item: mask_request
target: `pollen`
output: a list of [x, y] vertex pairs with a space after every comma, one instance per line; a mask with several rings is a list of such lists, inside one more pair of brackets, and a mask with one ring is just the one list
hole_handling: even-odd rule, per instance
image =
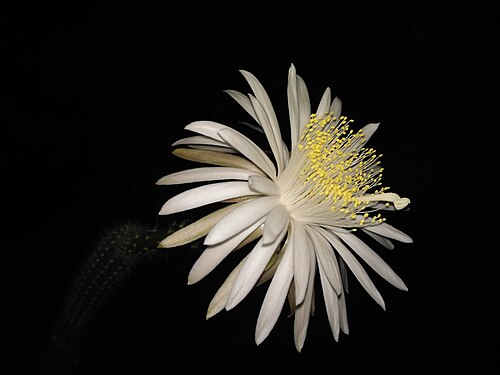
[[[381, 221], [380, 215], [372, 217], [369, 216], [370, 208], [374, 203], [359, 199], [365, 194], [379, 194], [389, 189], [381, 186], [383, 168], [380, 167], [380, 156], [373, 148], [363, 147], [366, 140], [365, 134], [360, 130], [356, 132], [350, 129], [350, 125], [354, 121], [344, 116], [337, 117], [333, 112], [328, 112], [323, 115], [312, 114], [303, 132], [296, 149], [306, 157], [301, 171], [300, 178], [304, 184], [308, 184], [309, 196], [314, 197], [321, 203], [328, 203], [330, 210], [341, 214], [348, 219], [355, 219], [359, 226], [366, 225]], [[357, 214], [363, 215], [357, 220]]]

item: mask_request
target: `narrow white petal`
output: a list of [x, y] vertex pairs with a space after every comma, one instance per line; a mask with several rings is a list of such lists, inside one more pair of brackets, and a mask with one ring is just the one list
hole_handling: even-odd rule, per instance
[[341, 114], [342, 104], [341, 100], [337, 97], [335, 97], [331, 104], [330, 108], [330, 112], [332, 112], [334, 116], [338, 119], [339, 118]]
[[222, 208], [180, 229], [163, 239], [158, 246], [158, 248], [170, 248], [180, 246], [196, 240], [206, 235], [217, 222], [229, 212], [240, 205], [240, 203], [236, 203]]
[[207, 275], [217, 266], [251, 233], [265, 220], [261, 219], [238, 234], [231, 238], [219, 244], [207, 247], [197, 260], [192, 267], [188, 276], [188, 284], [190, 285], [199, 281]]
[[347, 268], [345, 263], [341, 256], [338, 260], [339, 260], [339, 266], [341, 274], [343, 286], [343, 290], [347, 292], [349, 291], [349, 287], [348, 278]]
[[378, 194], [368, 194], [358, 197], [357, 199], [362, 202], [368, 202], [377, 201], [389, 202], [393, 203], [396, 209], [399, 210], [404, 208], [410, 203], [410, 199], [403, 197], [402, 199], [397, 193], [380, 193]]
[[263, 176], [251, 176], [248, 180], [249, 188], [257, 193], [267, 195], [280, 195], [280, 190], [278, 186], [275, 182], [268, 178]]
[[304, 127], [309, 121], [311, 113], [311, 108], [309, 96], [308, 92], [307, 87], [303, 79], [297, 74], [297, 91], [299, 106], [299, 130], [298, 134], [300, 138], [302, 132]]
[[290, 214], [288, 210], [284, 205], [280, 204], [273, 208], [266, 217], [263, 232], [263, 244], [265, 245], [274, 242], [277, 237], [285, 230], [289, 222]]
[[338, 297], [337, 293], [331, 285], [328, 279], [327, 274], [324, 268], [320, 262], [318, 262], [318, 267], [322, 286], [323, 294], [325, 301], [325, 305], [330, 326], [334, 337], [336, 341], [338, 341], [340, 329], [340, 318]]
[[209, 305], [206, 316], [206, 320], [212, 317], [218, 313], [223, 310], [226, 304], [228, 296], [235, 281], [248, 256], [248, 254], [233, 270], [218, 290]]
[[392, 250], [394, 249], [394, 245], [390, 240], [385, 237], [381, 236], [377, 234], [367, 230], [364, 228], [361, 229], [361, 230], [380, 244], [388, 249]]
[[349, 334], [349, 328], [347, 316], [346, 301], [345, 296], [345, 292], [343, 292], [338, 296], [339, 302], [340, 326], [341, 330], [347, 335]]
[[322, 266], [325, 272], [326, 277], [337, 294], [340, 294], [342, 290], [342, 283], [338, 263], [334, 252], [332, 248], [330, 243], [325, 239], [323, 235], [319, 233], [314, 229], [310, 227], [308, 232], [312, 241], [315, 253], [317, 257], [318, 264]]
[[263, 303], [261, 307], [256, 326], [255, 337], [256, 344], [258, 345], [265, 340], [275, 325], [276, 322], [279, 317], [293, 277], [293, 255], [292, 242], [289, 242], [288, 246], [281, 251], [285, 253], [284, 254], [275, 273], [271, 283], [266, 293]]
[[229, 148], [232, 146], [227, 145], [225, 142], [216, 140], [205, 136], [193, 136], [184, 138], [178, 140], [172, 144], [172, 146], [187, 145], [205, 145], [221, 147], [225, 148]]
[[331, 95], [331, 91], [329, 87], [327, 87], [321, 99], [316, 112], [317, 116], [322, 116], [329, 112], [330, 107]]
[[253, 119], [257, 122], [259, 122], [252, 105], [250, 99], [245, 95], [237, 91], [233, 90], [225, 90], [224, 92], [228, 94], [242, 107], [246, 112], [250, 114]]
[[309, 277], [307, 283], [307, 290], [304, 299], [300, 305], [297, 305], [295, 312], [294, 327], [294, 340], [297, 351], [301, 352], [306, 338], [310, 315], [313, 301], [314, 283], [316, 264], [315, 254], [311, 247], [306, 249], [307, 253], [310, 260], [309, 263], [310, 268], [308, 273]]
[[279, 198], [273, 197], [259, 197], [244, 203], [223, 218], [211, 229], [206, 238], [204, 244], [207, 245], [214, 245], [224, 241], [245, 229], [270, 212], [276, 205], [280, 204]]
[[372, 226], [368, 226], [364, 228], [368, 231], [375, 233], [379, 235], [399, 241], [405, 243], [411, 243], [414, 241], [408, 235], [397, 229], [389, 224], [385, 223], [380, 223], [382, 224]]
[[251, 176], [255, 176], [256, 172], [239, 168], [221, 167], [201, 167], [173, 173], [160, 178], [156, 183], [158, 185], [169, 185], [218, 180], [247, 180]]
[[355, 235], [350, 233], [346, 234], [338, 233], [337, 236], [339, 237], [348, 245], [375, 271], [383, 278], [397, 288], [404, 290], [409, 290], [401, 279], [384, 260], [367, 245]]
[[195, 121], [185, 126], [185, 130], [189, 130], [213, 139], [218, 141], [224, 143], [223, 139], [218, 135], [218, 131], [225, 129], [230, 127], [213, 121]]
[[276, 179], [276, 169], [274, 165], [267, 155], [252, 141], [242, 134], [232, 129], [228, 128], [220, 131], [219, 134], [223, 139], [251, 161], [267, 174], [271, 179]]
[[310, 240], [305, 229], [305, 225], [297, 221], [293, 220], [291, 222], [291, 238], [293, 243], [294, 259], [294, 274], [295, 296], [295, 302], [297, 305], [301, 304], [304, 299], [308, 285], [310, 266], [310, 258], [309, 254], [311, 245]]
[[[261, 125], [265, 133], [267, 138], [278, 167], [278, 173], [281, 173], [284, 167], [284, 159], [282, 153], [282, 145], [281, 135], [278, 124], [273, 124], [269, 118], [269, 113], [268, 115], [267, 110], [259, 100], [251, 95], [249, 95], [253, 107]], [[274, 110], [271, 109], [274, 115]]]
[[225, 153], [211, 151], [182, 148], [179, 148], [172, 151], [175, 156], [191, 161], [227, 167], [232, 167], [245, 169], [254, 171], [260, 174], [264, 173], [254, 164], [248, 160], [236, 155], [229, 155]]
[[299, 113], [299, 107], [297, 89], [297, 85], [296, 70], [293, 64], [291, 64], [288, 74], [287, 96], [290, 122], [291, 142], [291, 149], [294, 150], [296, 146], [299, 135], [299, 127], [300, 129], [299, 120], [300, 122]]
[[161, 209], [159, 215], [165, 215], [183, 211], [232, 198], [248, 195], [256, 195], [256, 193], [249, 188], [247, 182], [232, 181], [230, 182], [224, 182], [201, 186], [183, 192], [173, 197], [166, 202]]
[[334, 234], [326, 230], [318, 229], [325, 237], [334, 247], [339, 254], [351, 270], [360, 283], [374, 300], [385, 310], [385, 304], [383, 299], [381, 295], [360, 263], [352, 254], [346, 246], [336, 237], [341, 235], [339, 234]]
[[361, 130], [362, 134], [364, 134], [364, 138], [363, 139], [365, 143], [368, 142], [368, 141], [375, 132], [377, 129], [380, 123], [372, 123], [365, 125]]
[[243, 300], [255, 285], [257, 281], [262, 274], [271, 257], [286, 233], [286, 229], [276, 238], [275, 242], [265, 245], [261, 239], [249, 254], [248, 258], [241, 270], [234, 284], [227, 300], [226, 309], [229, 310], [233, 308]]

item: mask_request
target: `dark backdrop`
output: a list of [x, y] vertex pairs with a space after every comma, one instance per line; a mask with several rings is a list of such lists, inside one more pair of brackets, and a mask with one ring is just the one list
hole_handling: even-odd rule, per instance
[[268, 90], [283, 126], [287, 125], [286, 90], [287, 70], [292, 62], [307, 84], [314, 104], [328, 85], [343, 100], [345, 112], [359, 124], [381, 121], [381, 126], [371, 142], [384, 156], [385, 184], [412, 200], [411, 210], [396, 216], [391, 223], [414, 237], [414, 245], [398, 244], [393, 252], [376, 249], [408, 284], [409, 292], [400, 292], [375, 276], [374, 281], [386, 300], [387, 312], [383, 312], [353, 279], [347, 307], [351, 331], [336, 343], [331, 336], [321, 298], [317, 299], [318, 312], [312, 320], [302, 354], [296, 353], [293, 342], [293, 319], [287, 318], [287, 306], [269, 338], [257, 348], [253, 340], [254, 327], [266, 286], [256, 290], [235, 309], [205, 322], [205, 310], [228, 270], [217, 271], [196, 285], [186, 286], [187, 273], [201, 250], [186, 248], [167, 250], [165, 256], [144, 261], [104, 304], [86, 329], [76, 373], [176, 373], [197, 368], [219, 372], [278, 369], [287, 372], [299, 369], [338, 371], [363, 370], [409, 373], [428, 371], [491, 373], [498, 365], [495, 333], [496, 244], [492, 233], [496, 219], [496, 149], [498, 133], [496, 79], [497, 62], [493, 57], [499, 43], [495, 12], [490, 3], [455, 2], [449, 6], [418, 2], [292, 1], [219, 2], [186, 0], [181, 2], [55, 2], [19, 5], [5, 10], [1, 16], [4, 25], [2, 103], [2, 154], [3, 226], [2, 245], [3, 304], [7, 363], [13, 362], [17, 373], [33, 373], [39, 368], [44, 349], [64, 306], [67, 292], [97, 242], [114, 224], [132, 221], [153, 229], [168, 224], [171, 219], [157, 216], [159, 209], [176, 189], [154, 185], [157, 179], [185, 166], [171, 155], [171, 142], [188, 134], [182, 128], [193, 120], [207, 119], [234, 125], [249, 118], [222, 90], [250, 90], [237, 69], [252, 71]]

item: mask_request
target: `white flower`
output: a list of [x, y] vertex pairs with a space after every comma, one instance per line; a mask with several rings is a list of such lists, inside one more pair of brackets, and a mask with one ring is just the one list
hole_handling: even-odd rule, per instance
[[160, 179], [157, 184], [164, 185], [211, 181], [212, 183], [187, 190], [168, 200], [161, 209], [160, 215], [171, 214], [222, 201], [228, 205], [165, 238], [158, 247], [166, 248], [182, 245], [206, 236], [204, 243], [207, 247], [193, 266], [188, 277], [189, 284], [196, 283], [208, 274], [232, 252], [255, 240], [259, 239], [252, 249], [227, 278], [211, 302], [207, 314], [207, 319], [224, 309], [229, 310], [239, 304], [255, 286], [271, 280], [258, 317], [255, 335], [257, 346], [267, 337], [277, 321], [287, 295], [294, 314], [294, 329], [295, 345], [298, 351], [302, 350], [314, 301], [314, 279], [319, 272], [328, 319], [336, 341], [341, 330], [348, 334], [345, 293], [347, 289], [347, 267], [351, 271], [372, 298], [385, 310], [384, 301], [358, 259], [362, 260], [384, 279], [401, 290], [407, 290], [405, 284], [383, 260], [354, 233], [358, 228], [386, 248], [393, 248], [392, 240], [411, 243], [411, 238], [385, 222], [378, 211], [404, 208], [410, 201], [381, 186], [382, 170], [379, 155], [365, 145], [379, 125], [370, 123], [357, 132], [348, 129], [352, 121], [341, 115], [341, 101], [337, 98], [331, 99], [331, 92], [328, 87], [313, 115], [306, 85], [292, 65], [289, 70], [287, 91], [291, 141], [291, 152], [283, 141], [275, 112], [266, 91], [253, 74], [241, 71], [254, 93], [246, 96], [236, 91], [227, 91], [260, 126], [267, 138], [274, 161], [250, 139], [230, 127], [211, 121], [195, 121], [184, 128], [198, 134], [173, 143], [190, 146], [174, 150], [174, 154], [182, 158], [216, 166], [191, 169], [170, 174]]

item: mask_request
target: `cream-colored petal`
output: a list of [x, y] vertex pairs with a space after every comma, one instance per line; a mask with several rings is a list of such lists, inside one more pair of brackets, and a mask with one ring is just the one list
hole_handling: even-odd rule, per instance
[[390, 240], [385, 237], [381, 236], [377, 234], [367, 230], [364, 228], [360, 229], [365, 233], [383, 246], [390, 250], [392, 250], [394, 249], [394, 245]]
[[309, 256], [311, 245], [309, 237], [306, 232], [305, 225], [298, 221], [292, 219], [291, 224], [291, 239], [294, 244], [293, 246], [294, 256], [294, 275], [295, 297], [295, 302], [298, 306], [303, 302], [307, 290], [310, 270], [310, 256]]
[[330, 107], [331, 95], [331, 91], [329, 87], [327, 87], [323, 94], [323, 95], [318, 106], [316, 113], [319, 116], [323, 116], [328, 112], [329, 112]]
[[231, 127], [212, 121], [197, 121], [193, 122], [184, 127], [187, 130], [192, 131], [218, 141], [224, 143], [223, 138], [222, 140], [218, 134], [218, 131]]
[[335, 118], [336, 116], [337, 120], [341, 115], [342, 105], [342, 101], [337, 97], [335, 97], [332, 102], [330, 108], [330, 112], [332, 112]]
[[294, 245], [290, 242], [289, 242], [287, 247], [282, 250], [284, 254], [275, 273], [270, 285], [267, 291], [262, 305], [259, 314], [256, 326], [255, 335], [255, 340], [257, 345], [263, 342], [268, 336], [275, 325], [277, 320], [279, 317], [293, 277], [293, 250], [289, 247]]
[[249, 189], [247, 182], [235, 181], [237, 182], [230, 181], [206, 185], [187, 190], [171, 198], [164, 204], [159, 213], [161, 215], [165, 215], [184, 211], [224, 200], [246, 195], [255, 195], [258, 194]]
[[220, 131], [219, 134], [224, 140], [255, 164], [269, 176], [274, 180], [276, 179], [276, 169], [274, 165], [267, 155], [252, 141], [242, 134], [232, 129], [228, 128]]
[[347, 234], [337, 233], [336, 235], [356, 252], [366, 263], [384, 279], [397, 288], [407, 291], [408, 289], [402, 280], [383, 259], [361, 240], [353, 234], [349, 233]]
[[306, 338], [310, 315], [313, 302], [314, 284], [316, 265], [316, 257], [311, 247], [306, 250], [310, 260], [308, 263], [310, 267], [308, 274], [309, 278], [307, 282], [307, 290], [304, 299], [301, 304], [296, 307], [294, 323], [294, 340], [297, 351], [301, 352]]
[[249, 177], [257, 175], [256, 172], [239, 168], [221, 167], [202, 167], [198, 168], [195, 168], [169, 174], [159, 179], [156, 183], [158, 185], [171, 185], [188, 183], [209, 181], [222, 180], [248, 180]]
[[207, 247], [197, 260], [192, 267], [188, 276], [188, 284], [193, 284], [199, 281], [207, 275], [217, 266], [251, 233], [265, 220], [261, 219], [233, 237], [219, 244]]
[[241, 260], [239, 264], [235, 267], [218, 290], [211, 301], [207, 310], [206, 319], [208, 319], [212, 317], [218, 313], [223, 310], [226, 304], [228, 296], [235, 281], [248, 256]]
[[297, 74], [297, 91], [299, 106], [299, 129], [298, 136], [300, 137], [305, 126], [309, 121], [311, 113], [311, 107], [308, 90], [305, 81]]
[[405, 243], [411, 243], [413, 242], [412, 238], [407, 235], [389, 224], [385, 223], [382, 223], [378, 225], [368, 226], [363, 228], [370, 232], [389, 238]]
[[267, 195], [280, 195], [280, 190], [278, 186], [275, 182], [268, 178], [263, 176], [250, 176], [248, 180], [249, 188], [253, 191], [260, 194]]
[[300, 118], [299, 113], [299, 106], [297, 90], [297, 85], [296, 70], [293, 64], [291, 64], [288, 74], [287, 96], [288, 102], [288, 106], [290, 122], [291, 148], [293, 151], [296, 147], [299, 136], [300, 123], [299, 125]]
[[286, 233], [285, 229], [273, 243], [264, 245], [261, 239], [250, 253], [235, 282], [229, 295], [226, 306], [226, 310], [230, 310], [239, 304], [247, 295], [252, 289], [263, 272], [270, 259]]
[[377, 194], [367, 194], [356, 198], [361, 202], [370, 202], [377, 201], [389, 202], [393, 203], [396, 209], [399, 210], [405, 208], [411, 201], [407, 198], [402, 198], [398, 195], [394, 193], [381, 193]]
[[280, 204], [279, 198], [273, 197], [259, 197], [247, 202], [243, 202], [241, 206], [231, 212], [223, 218], [211, 229], [206, 238], [204, 244], [207, 245], [214, 245], [224, 241], [245, 229], [270, 212], [276, 205]]
[[362, 266], [349, 250], [337, 237], [339, 234], [335, 234], [319, 227], [319, 230], [332, 245], [343, 259], [360, 283], [374, 300], [385, 310], [385, 303], [381, 295]]
[[240, 203], [236, 203], [222, 208], [180, 229], [163, 239], [158, 246], [158, 248], [170, 248], [180, 246], [196, 240], [206, 235], [213, 226], [223, 217], [229, 212], [240, 205]]
[[230, 155], [223, 153], [211, 151], [190, 149], [184, 148], [180, 148], [172, 151], [175, 156], [191, 161], [220, 166], [240, 168], [254, 171], [260, 174], [263, 174], [262, 170], [260, 169], [254, 164], [248, 160], [236, 155]]
[[264, 245], [268, 244], [273, 243], [276, 239], [287, 227], [289, 222], [290, 214], [286, 207], [280, 203], [270, 211], [266, 217], [263, 232], [263, 236], [262, 240]]
[[349, 333], [349, 328], [347, 316], [346, 301], [345, 295], [345, 291], [344, 291], [338, 296], [339, 302], [340, 326], [341, 329], [344, 334], [348, 335]]
[[371, 123], [366, 125], [360, 130], [364, 135], [363, 139], [365, 143], [369, 141], [369, 140], [378, 128], [378, 125], [379, 127], [380, 123]]
[[318, 261], [318, 266], [324, 299], [328, 318], [331, 329], [335, 340], [338, 341], [340, 329], [340, 316], [339, 307], [338, 294], [332, 286], [328, 279], [327, 272], [324, 268], [322, 264]]
[[180, 139], [173, 143], [172, 146], [187, 145], [204, 145], [220, 147], [225, 148], [231, 148], [231, 146], [227, 145], [225, 142], [216, 140], [215, 139], [199, 135], [201, 136], [193, 136]]
[[250, 114], [253, 119], [258, 123], [259, 121], [256, 115], [253, 107], [249, 98], [245, 95], [237, 91], [233, 90], [225, 90], [224, 92], [231, 96], [246, 112]]

